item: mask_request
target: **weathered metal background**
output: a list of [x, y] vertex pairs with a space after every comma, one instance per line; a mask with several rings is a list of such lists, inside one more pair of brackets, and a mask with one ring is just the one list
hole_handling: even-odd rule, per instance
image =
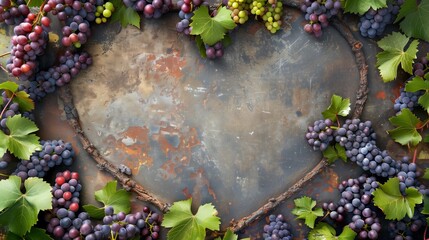
[[[251, 22], [231, 33], [233, 44], [227, 48], [222, 59], [212, 61], [201, 58], [193, 41], [175, 32], [175, 25], [178, 19], [174, 13], [159, 20], [144, 20], [142, 29], [99, 26], [94, 29], [92, 38], [85, 48], [93, 56], [94, 64], [71, 82], [75, 102], [86, 134], [106, 159], [118, 165], [122, 163], [131, 167], [135, 180], [169, 203], [192, 196], [196, 205], [212, 201], [217, 208], [225, 227], [231, 219], [239, 219], [256, 209], [270, 198], [283, 192], [319, 162], [321, 154], [310, 149], [304, 138], [307, 125], [321, 117], [320, 112], [327, 106], [333, 93], [354, 99], [359, 80], [358, 70], [352, 53], [347, 43], [335, 29], [328, 28], [320, 40], [302, 31], [303, 19], [300, 12], [286, 8], [286, 22], [284, 29], [275, 35], [268, 34], [261, 23]], [[73, 167], [80, 172], [84, 180], [84, 202], [94, 202], [92, 194], [112, 178], [100, 171], [82, 148], [72, 130], [64, 119], [62, 105], [54, 93], [37, 105], [36, 114], [42, 139], [64, 139], [73, 143], [77, 154], [77, 160]], [[398, 83], [382, 84], [375, 67], [376, 42], [363, 40], [369, 66], [370, 93], [363, 118], [373, 121], [380, 138], [380, 146], [401, 153], [400, 149], [387, 137], [385, 130], [390, 128], [387, 118], [393, 116], [392, 103]], [[326, 200], [335, 197], [337, 181], [360, 173], [352, 164], [338, 163], [323, 172], [300, 193]], [[295, 227], [293, 231], [296, 236], [305, 229], [290, 214], [292, 199], [275, 212], [284, 212]], [[260, 223], [246, 233], [256, 238], [261, 230]]]

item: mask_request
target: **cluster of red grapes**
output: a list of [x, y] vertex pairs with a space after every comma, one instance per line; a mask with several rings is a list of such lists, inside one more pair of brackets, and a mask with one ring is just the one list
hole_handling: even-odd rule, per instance
[[324, 1], [316, 0], [305, 0], [301, 6], [301, 10], [305, 13], [305, 19], [309, 22], [304, 26], [304, 30], [308, 33], [313, 34], [317, 37], [322, 36], [322, 28], [326, 28], [329, 24], [329, 19], [330, 19], [338, 14], [341, 8], [341, 4], [340, 0], [328, 0]]
[[11, 40], [12, 45], [11, 56], [6, 66], [7, 70], [12, 73], [13, 76], [18, 77], [23, 80], [26, 80], [33, 75], [37, 66], [37, 57], [43, 54], [48, 41], [48, 35], [50, 24], [50, 20], [48, 17], [44, 16], [39, 19], [39, 15], [29, 13], [22, 23], [14, 27], [14, 35]]

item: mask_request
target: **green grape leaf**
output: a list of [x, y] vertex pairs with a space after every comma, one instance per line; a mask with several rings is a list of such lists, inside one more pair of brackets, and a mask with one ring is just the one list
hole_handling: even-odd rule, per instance
[[[11, 81], [5, 81], [7, 82], [0, 83], [0, 90], [6, 90], [10, 92], [8, 93], [13, 93], [17, 91], [19, 87], [20, 86], [16, 83]], [[8, 97], [10, 96], [9, 94]]]
[[422, 203], [422, 195], [417, 189], [409, 187], [405, 189], [405, 196], [401, 195], [399, 184], [399, 178], [390, 178], [387, 182], [381, 185], [372, 193], [374, 196], [374, 205], [378, 207], [383, 211], [386, 216], [386, 219], [391, 220], [399, 220], [403, 219], [407, 214], [409, 218], [413, 218], [415, 205]]
[[423, 202], [424, 204], [423, 210], [421, 212], [422, 214], [429, 215], [429, 197], [425, 195], [424, 198]]
[[207, 6], [202, 6], [195, 10], [192, 19], [192, 23], [189, 25], [192, 27], [191, 34], [194, 35], [200, 35], [204, 43], [209, 45], [213, 45], [223, 39], [227, 31], [234, 29], [236, 25], [231, 17], [231, 11], [224, 7], [219, 8], [216, 16], [212, 18], [209, 13]]
[[400, 63], [402, 68], [402, 69], [408, 73], [412, 74], [412, 65], [414, 60], [417, 56], [419, 41], [414, 39], [405, 51], [405, 48], [408, 43], [410, 39], [405, 35], [398, 32], [394, 32], [377, 42], [378, 46], [384, 50], [376, 55], [377, 59], [377, 63], [376, 64], [380, 72], [380, 74], [384, 82], [388, 82], [394, 80], [397, 76], [397, 69]]
[[354, 240], [357, 235], [358, 234], [349, 227], [350, 226], [346, 226], [343, 228], [343, 232], [338, 236], [338, 240]]
[[111, 181], [106, 184], [104, 188], [95, 192], [95, 199], [100, 202], [101, 202], [106, 206], [112, 206], [114, 209], [114, 213], [122, 212], [126, 213], [126, 214], [130, 212], [130, 193], [123, 189], [119, 190], [117, 190], [117, 181]]
[[40, 7], [44, 2], [44, 0], [28, 0], [26, 1], [28, 6], [29, 7]]
[[25, 236], [21, 237], [9, 231], [7, 234], [6, 239], [9, 240], [43, 240], [53, 240], [46, 232], [45, 230], [40, 228], [32, 227], [31, 229]]
[[343, 228], [343, 232], [338, 236], [336, 236], [336, 232], [334, 228], [328, 224], [323, 222], [319, 222], [314, 229], [311, 230], [308, 235], [308, 239], [311, 240], [337, 240], [335, 239], [342, 240], [354, 240], [357, 235], [350, 227], [346, 226]]
[[24, 91], [18, 91], [20, 92], [16, 92], [14, 97], [13, 100], [15, 102], [19, 104], [19, 109], [23, 112], [27, 112], [33, 110], [34, 110], [35, 106], [34, 101], [30, 98], [29, 94]]
[[429, 23], [429, 0], [422, 0], [418, 6], [416, 0], [405, 0], [403, 4], [397, 17], [396, 22], [402, 20], [400, 27], [403, 32], [408, 36], [425, 40], [425, 41], [429, 41], [429, 29], [425, 23]]
[[294, 200], [295, 206], [295, 207], [292, 211], [293, 214], [297, 216], [298, 219], [305, 219], [305, 223], [308, 227], [313, 228], [314, 228], [315, 221], [317, 217], [323, 216], [323, 210], [320, 208], [314, 208], [316, 205], [316, 201], [312, 200], [310, 197], [304, 196], [302, 197]]
[[334, 163], [337, 159], [341, 158], [344, 162], [347, 162], [347, 158], [345, 148], [338, 143], [334, 146], [330, 145], [329, 147], [322, 152], [324, 157], [327, 158], [328, 162], [328, 164], [330, 164]]
[[[8, 230], [19, 236], [23, 236], [30, 230], [32, 226], [36, 224], [39, 211], [53, 208], [52, 207], [52, 197], [50, 185], [39, 178], [28, 178], [24, 183], [25, 193], [22, 193], [20, 189], [21, 183], [21, 178], [14, 176], [10, 176], [9, 179], [1, 180], [0, 183], [0, 203], [2, 210], [0, 213], [0, 225], [7, 226]], [[16, 199], [12, 202], [12, 197]]]
[[112, 22], [119, 22], [123, 28], [124, 27], [130, 25], [134, 26], [140, 29], [140, 25], [141, 19], [140, 15], [131, 7], [126, 7], [121, 0], [113, 0], [109, 1], [114, 5], [115, 10], [112, 14], [111, 19]]
[[350, 106], [350, 99], [348, 98], [344, 98], [344, 99], [340, 96], [334, 94], [331, 98], [331, 103], [329, 107], [324, 111], [323, 110], [322, 114], [325, 119], [330, 119], [335, 122], [338, 115], [345, 117], [348, 115], [351, 109]]
[[195, 39], [196, 44], [199, 51], [201, 57], [205, 58], [207, 57], [205, 45], [200, 35], [197, 35]]
[[8, 149], [12, 154], [21, 159], [28, 160], [33, 152], [37, 150], [41, 150], [41, 146], [39, 142], [39, 137], [32, 133], [38, 130], [36, 124], [30, 120], [19, 115], [15, 115], [15, 116], [7, 118], [6, 125], [10, 131], [10, 135], [7, 135], [0, 131], [0, 149], [0, 154], [4, 153], [4, 149]]
[[84, 210], [88, 213], [90, 217], [96, 219], [101, 220], [105, 215], [104, 208], [99, 208], [93, 205], [88, 204], [83, 206]]
[[174, 203], [171, 207], [169, 211], [165, 214], [161, 225], [167, 228], [173, 228], [168, 232], [167, 239], [170, 240], [185, 240], [189, 239], [204, 240], [206, 233], [206, 228], [213, 230], [219, 230], [220, 224], [220, 219], [217, 215], [217, 211], [211, 203], [200, 206], [198, 210], [196, 215], [193, 215], [192, 210], [191, 212], [192, 199], [180, 201]]
[[403, 145], [410, 144], [414, 146], [418, 144], [422, 140], [422, 136], [420, 134], [416, 129], [422, 124], [419, 118], [412, 113], [408, 108], [403, 108], [399, 115], [389, 118], [389, 121], [397, 128], [387, 131], [395, 141]]
[[[229, 229], [228, 228], [223, 238], [218, 237], [214, 239], [217, 240], [238, 240], [238, 235], [237, 235], [232, 231]], [[240, 239], [243, 240], [250, 240], [250, 238], [243, 238], [245, 239]]]
[[387, 7], [387, 1], [385, 0], [346, 0], [344, 8], [345, 12], [354, 13], [361, 15], [365, 14], [371, 7], [375, 10], [382, 8]]

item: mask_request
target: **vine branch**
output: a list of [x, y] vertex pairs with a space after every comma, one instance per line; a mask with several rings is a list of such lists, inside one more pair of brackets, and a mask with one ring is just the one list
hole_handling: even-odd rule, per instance
[[92, 158], [97, 164], [100, 169], [105, 171], [109, 173], [113, 176], [122, 184], [125, 189], [135, 192], [140, 200], [147, 202], [152, 204], [163, 212], [167, 211], [170, 205], [168, 203], [164, 202], [148, 191], [142, 186], [128, 176], [120, 172], [118, 168], [107, 160], [103, 158], [98, 150], [90, 141], [82, 129], [80, 123], [79, 117], [76, 109], [73, 102], [73, 99], [70, 88], [68, 85], [61, 88], [60, 93], [60, 99], [63, 101], [65, 114], [68, 121], [76, 133], [79, 139], [82, 144], [83, 148]]

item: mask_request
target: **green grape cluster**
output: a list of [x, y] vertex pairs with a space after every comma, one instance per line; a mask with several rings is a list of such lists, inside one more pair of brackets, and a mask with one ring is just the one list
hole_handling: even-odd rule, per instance
[[254, 15], [259, 16], [263, 16], [266, 10], [267, 2], [266, 0], [254, 0], [250, 5], [251, 13]]
[[113, 4], [111, 2], [107, 2], [101, 6], [97, 6], [95, 15], [96, 15], [95, 23], [99, 24], [107, 22], [107, 19], [110, 18], [115, 9]]
[[277, 2], [277, 3], [272, 4], [268, 4], [272, 6], [267, 7], [267, 10], [262, 17], [263, 20], [268, 31], [269, 30], [273, 34], [277, 32], [280, 28], [282, 23], [281, 18], [281, 16], [283, 12], [283, 6], [282, 2], [278, 1]]
[[232, 11], [231, 16], [233, 18], [234, 22], [239, 24], [243, 24], [248, 20], [249, 16], [249, 2], [250, 4], [251, 0], [228, 0], [228, 6], [231, 11]]

